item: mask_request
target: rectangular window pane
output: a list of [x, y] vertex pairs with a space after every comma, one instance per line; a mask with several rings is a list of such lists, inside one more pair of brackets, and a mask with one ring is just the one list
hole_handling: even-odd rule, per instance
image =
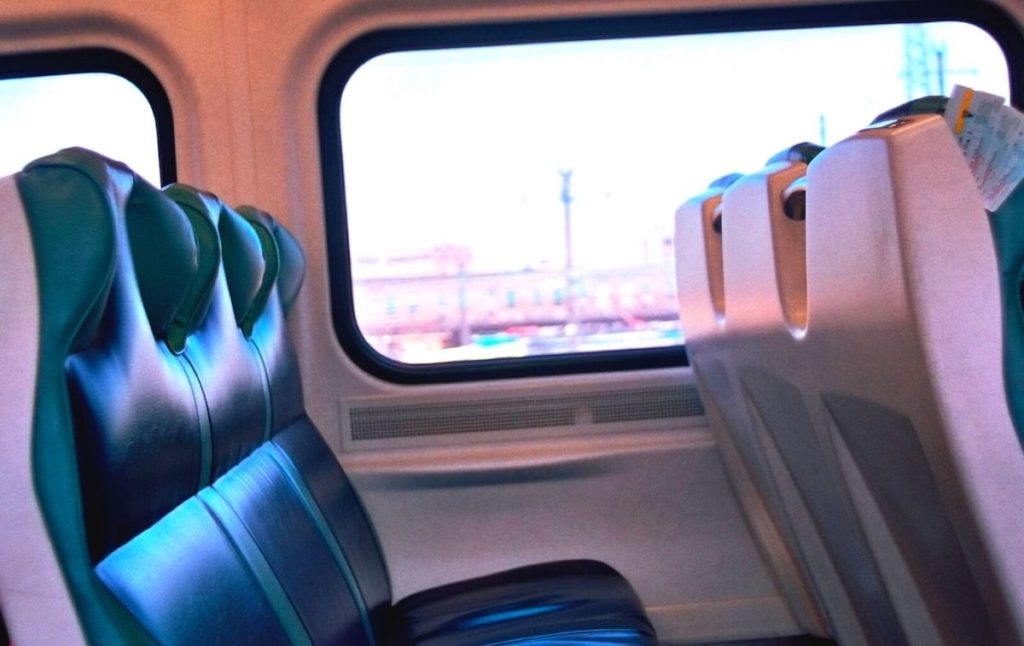
[[674, 288], [673, 214], [677, 206], [721, 174], [759, 170], [772, 154], [801, 141], [830, 145], [867, 125], [874, 116], [911, 98], [948, 92], [955, 82], [1007, 96], [1009, 74], [999, 46], [983, 30], [960, 22], [677, 36], [399, 52], [374, 57], [355, 72], [342, 93], [340, 115], [345, 194], [356, 321], [364, 337], [382, 355], [411, 364], [682, 344]]
[[28, 162], [67, 147], [79, 146], [90, 149], [126, 164], [150, 182], [159, 186], [161, 182], [157, 141], [157, 130], [153, 110], [144, 95], [133, 83], [118, 75], [107, 73], [77, 73], [69, 74], [0, 80], [0, 177], [19, 171]]

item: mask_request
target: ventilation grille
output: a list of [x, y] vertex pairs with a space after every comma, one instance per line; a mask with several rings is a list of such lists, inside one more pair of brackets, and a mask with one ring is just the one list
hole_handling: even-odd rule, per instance
[[694, 385], [675, 386], [569, 395], [490, 399], [444, 403], [392, 405], [354, 405], [348, 410], [352, 440], [375, 440], [429, 435], [512, 430], [519, 429], [656, 420], [704, 416], [704, 408]]

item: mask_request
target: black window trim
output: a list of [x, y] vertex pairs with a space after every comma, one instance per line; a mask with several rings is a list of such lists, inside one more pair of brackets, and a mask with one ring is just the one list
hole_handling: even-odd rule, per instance
[[166, 185], [177, 180], [177, 172], [173, 116], [168, 95], [154, 73], [136, 58], [118, 50], [99, 47], [90, 47], [25, 53], [0, 54], [0, 80], [55, 76], [84, 73], [109, 73], [123, 78], [138, 88], [148, 102], [153, 112], [156, 129], [158, 158], [161, 184]]
[[329, 64], [323, 76], [318, 95], [318, 117], [331, 307], [334, 329], [343, 350], [356, 365], [370, 375], [399, 384], [431, 384], [677, 367], [690, 365], [683, 346], [559, 354], [514, 358], [415, 364], [395, 361], [373, 349], [358, 327], [354, 309], [350, 251], [348, 243], [339, 106], [342, 92], [349, 79], [362, 64], [381, 54], [404, 51], [638, 37], [943, 21], [957, 21], [972, 24], [988, 32], [1002, 49], [1007, 60], [1012, 104], [1024, 106], [1024, 34], [1005, 10], [986, 0], [904, 0], [896, 2], [871, 2], [768, 8], [687, 11], [674, 13], [384, 29], [364, 34], [345, 44]]

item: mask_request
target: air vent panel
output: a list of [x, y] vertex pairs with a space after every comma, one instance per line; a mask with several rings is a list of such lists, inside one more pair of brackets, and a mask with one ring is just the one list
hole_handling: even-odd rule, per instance
[[349, 406], [349, 420], [352, 440], [376, 440], [434, 435], [502, 431], [536, 428], [567, 427], [585, 424], [601, 424], [673, 419], [704, 416], [704, 409], [696, 388], [690, 384], [628, 390], [601, 391], [578, 394], [512, 397], [432, 403], [383, 404], [378, 402], [356, 403]]

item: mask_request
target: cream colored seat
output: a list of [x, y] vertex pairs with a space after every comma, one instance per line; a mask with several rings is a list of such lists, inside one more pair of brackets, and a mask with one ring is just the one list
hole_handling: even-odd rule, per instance
[[1000, 294], [994, 249], [985, 212], [962, 154], [940, 116], [918, 116], [861, 132], [824, 153], [809, 171], [807, 264], [810, 323], [803, 345], [806, 374], [800, 388], [812, 403], [820, 432], [834, 444], [842, 471], [908, 638], [915, 643], [1021, 643], [1024, 639], [1024, 528], [1019, 499], [1024, 490], [1024, 458], [1007, 409], [1002, 371]]
[[751, 318], [742, 312], [751, 309], [745, 295], [734, 290], [744, 279], [728, 261], [729, 252], [742, 239], [769, 240], [747, 229], [749, 218], [737, 213], [734, 192], [738, 188], [742, 192], [766, 190], [769, 184], [781, 191], [805, 172], [805, 162], [784, 160], [771, 164], [766, 170], [747, 177], [733, 176], [714, 182], [708, 190], [683, 204], [676, 214], [677, 281], [680, 309], [690, 363], [695, 371], [711, 428], [714, 432], [742, 506], [782, 592], [790, 604], [795, 620], [809, 633], [823, 635], [832, 633], [820, 608], [818, 588], [812, 579], [811, 562], [801, 549], [797, 534], [801, 530], [789, 520], [782, 493], [776, 485], [768, 457], [730, 360], [738, 338], [734, 322]]
[[1004, 399], [999, 288], [991, 234], [970, 173], [944, 122], [938, 116], [918, 116], [862, 132], [824, 152], [810, 164], [806, 178], [806, 221], [785, 220], [782, 192], [799, 170], [772, 166], [733, 185], [724, 195], [722, 260], [725, 313], [712, 327], [702, 326], [697, 273], [680, 229], [680, 304], [691, 360], [709, 401], [733, 408], [732, 417], [749, 416], [746, 430], [718, 415], [722, 431], [749, 445], [743, 463], [767, 465], [761, 496], [776, 500], [835, 635], [842, 643], [1021, 643], [1024, 578], [1019, 500], [1024, 490], [1024, 460]]

